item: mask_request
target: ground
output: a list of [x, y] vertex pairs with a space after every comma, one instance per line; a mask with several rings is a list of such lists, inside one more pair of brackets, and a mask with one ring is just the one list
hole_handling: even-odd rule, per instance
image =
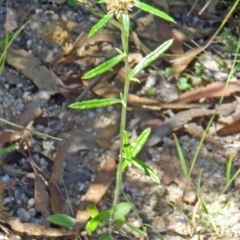
[[[42, 1], [35, 2], [13, 0], [8, 2], [0, 1], [0, 20], [6, 24], [0, 26], [0, 38], [5, 39], [6, 27], [11, 35], [11, 28], [22, 29], [8, 49], [1, 41], [1, 49], [7, 49], [6, 59], [0, 79], [0, 148], [4, 149], [17, 142], [19, 148], [1, 156], [0, 176], [1, 210], [0, 218], [2, 239], [73, 239], [76, 227], [70, 229], [53, 227], [46, 218], [53, 213], [65, 213], [84, 223], [90, 218], [85, 208], [89, 202], [96, 204], [100, 211], [112, 207], [115, 184], [115, 175], [119, 152], [119, 128], [121, 107], [117, 105], [102, 108], [80, 111], [70, 109], [69, 105], [73, 102], [96, 98], [118, 97], [124, 82], [124, 65], [120, 63], [107, 73], [88, 81], [82, 81], [81, 76], [94, 67], [116, 55], [116, 47], [121, 48], [121, 34], [112, 23], [91, 38], [87, 38], [87, 33], [99, 19], [82, 5], [70, 6], [66, 2]], [[233, 60], [238, 50], [236, 24], [238, 16], [232, 15], [227, 22], [226, 28], [212, 38], [233, 4], [226, 5], [220, 1], [212, 1], [210, 5], [205, 5], [206, 1], [200, 1], [196, 4], [191, 0], [182, 2], [148, 1], [152, 5], [169, 13], [175, 20], [177, 24], [172, 24], [135, 9], [132, 13], [132, 28], [129, 59], [131, 67], [135, 66], [144, 56], [168, 39], [173, 38], [174, 42], [167, 53], [138, 75], [141, 84], [134, 83], [130, 87], [127, 128], [133, 142], [143, 129], [150, 127], [152, 131], [150, 138], [138, 157], [151, 167], [160, 179], [160, 184], [155, 183], [141, 171], [135, 167], [128, 168], [124, 175], [120, 202], [130, 201], [135, 208], [126, 217], [127, 222], [147, 233], [147, 238], [135, 232], [125, 224], [118, 230], [104, 227], [89, 235], [82, 226], [78, 234], [79, 239], [97, 239], [102, 231], [112, 231], [114, 239], [240, 239], [239, 189], [238, 164], [239, 154], [239, 132], [238, 128], [239, 112], [239, 73]], [[186, 164], [187, 174], [176, 146], [176, 138], [179, 141]], [[204, 131], [214, 114], [216, 115], [203, 141]], [[31, 132], [8, 124], [10, 122], [39, 132]], [[234, 75], [230, 76], [231, 67], [236, 68]], [[225, 97], [219, 105], [220, 95]], [[232, 166], [228, 163], [232, 157]], [[230, 84], [225, 88], [227, 80]]]

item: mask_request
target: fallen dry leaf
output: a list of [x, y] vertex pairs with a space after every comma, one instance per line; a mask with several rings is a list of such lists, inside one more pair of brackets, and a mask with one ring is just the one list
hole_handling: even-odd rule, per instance
[[240, 131], [240, 119], [237, 120], [230, 124], [226, 126], [225, 126], [217, 131], [217, 135], [220, 136], [227, 136], [233, 134], [239, 133]]
[[44, 217], [48, 217], [49, 216], [51, 212], [50, 199], [48, 191], [47, 192], [45, 184], [44, 182], [37, 172], [35, 172], [34, 187], [34, 191], [35, 207], [36, 211], [41, 213]]
[[[225, 88], [226, 84], [225, 82], [213, 82], [215, 83], [211, 83], [205, 87], [201, 87], [187, 92], [180, 95], [178, 99], [174, 100], [173, 103], [187, 103], [197, 101], [202, 98], [216, 98], [221, 97]], [[240, 82], [236, 81], [230, 81], [224, 93], [224, 97], [229, 96], [234, 93], [236, 92], [240, 92]]]
[[6, 213], [2, 212], [0, 214], [0, 222], [3, 223], [7, 224], [15, 231], [22, 234], [26, 234], [27, 236], [44, 237], [59, 237], [75, 235], [75, 232], [71, 230], [67, 229], [53, 228], [46, 227], [44, 226], [31, 223], [23, 223], [18, 220], [19, 219], [14, 218]]
[[184, 176], [178, 154], [175, 148], [170, 146], [165, 146], [161, 154], [160, 160], [159, 163], [160, 167], [164, 172], [163, 180], [166, 185], [170, 185], [171, 183], [175, 183], [182, 189], [184, 193], [183, 196], [183, 200], [188, 203], [193, 203], [196, 201], [197, 197], [195, 192], [193, 188], [193, 184], [191, 180], [188, 181], [186, 177]]
[[11, 33], [12, 32], [17, 28], [18, 28], [17, 19], [16, 15], [13, 11], [13, 10], [8, 7], [7, 6], [6, 20], [4, 26], [7, 33]]
[[8, 50], [7, 53], [6, 61], [10, 66], [14, 68], [28, 78], [33, 81], [33, 82], [38, 88], [39, 89], [47, 91], [50, 94], [54, 94], [59, 92], [59, 89], [55, 82], [51, 73], [48, 68], [40, 64], [39, 60], [36, 58], [30, 53], [23, 49], [20, 49], [12, 45]]
[[189, 50], [182, 55], [177, 57], [170, 62], [172, 62], [173, 74], [174, 78], [177, 79], [178, 79], [181, 74], [188, 66], [193, 60], [200, 52], [203, 49], [197, 48], [195, 49], [193, 49]]
[[[38, 91], [34, 96], [32, 100], [33, 101], [28, 102], [21, 111], [21, 113], [19, 116], [13, 117], [9, 120], [9, 122], [25, 127], [37, 117], [41, 115], [42, 111], [41, 109], [47, 102], [49, 98], [48, 94], [47, 93], [43, 91]], [[0, 131], [0, 144], [4, 144], [8, 142], [12, 142], [17, 140], [20, 139], [24, 131], [25, 130], [9, 125], [8, 125]]]
[[109, 187], [113, 179], [115, 171], [116, 164], [115, 159], [112, 155], [108, 154], [104, 165], [98, 174], [95, 180], [90, 186], [85, 195], [84, 201], [77, 212], [76, 219], [78, 221], [83, 224], [87, 222], [90, 217], [90, 215], [86, 210], [86, 206], [91, 203], [92, 204], [97, 205], [102, 198], [105, 194]]
[[173, 38], [174, 40], [171, 46], [170, 47], [171, 52], [176, 55], [182, 55], [184, 52], [182, 43], [175, 34], [169, 24], [169, 23], [162, 19], [158, 17], [154, 17], [156, 25], [157, 25], [157, 33], [160, 42], [164, 42], [168, 40]]
[[50, 194], [50, 198], [51, 206], [53, 213], [63, 213], [68, 214], [69, 212], [68, 213], [69, 206], [66, 205], [66, 203], [64, 195], [65, 195], [63, 191], [62, 192], [63, 182], [63, 178], [64, 162], [67, 151], [74, 137], [74, 131], [72, 131], [69, 137], [64, 141], [62, 146], [58, 149], [54, 162], [52, 169], [51, 176], [51, 181], [49, 184]]

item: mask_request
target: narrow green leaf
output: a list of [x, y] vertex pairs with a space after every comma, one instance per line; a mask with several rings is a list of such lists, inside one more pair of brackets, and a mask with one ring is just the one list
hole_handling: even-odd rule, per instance
[[143, 173], [151, 178], [154, 182], [159, 183], [160, 183], [159, 177], [153, 172], [153, 170], [144, 163], [138, 159], [137, 158], [133, 158], [133, 162], [132, 160], [133, 165], [134, 165], [138, 168], [143, 171]]
[[164, 19], [165, 20], [175, 23], [174, 19], [164, 12], [161, 11], [145, 3], [139, 1], [135, 1], [135, 6], [141, 9], [142, 10], [150, 13]]
[[68, 106], [70, 107], [70, 108], [83, 110], [85, 109], [89, 109], [103, 107], [119, 103], [121, 103], [121, 100], [119, 99], [114, 99], [108, 98], [110, 99], [96, 99], [84, 101], [74, 103]]
[[93, 26], [90, 31], [88, 35], [89, 39], [91, 37], [104, 27], [112, 18], [113, 17], [112, 14], [108, 13], [106, 15], [102, 17], [102, 19]]
[[226, 172], [226, 182], [229, 183], [231, 179], [232, 164], [233, 162], [233, 156], [231, 155], [229, 160], [228, 160]]
[[137, 228], [131, 224], [130, 224], [126, 222], [126, 225], [134, 231], [142, 236], [147, 236], [147, 233], [143, 231], [138, 228]]
[[95, 68], [91, 70], [82, 77], [82, 79], [89, 79], [101, 74], [109, 70], [121, 61], [125, 56], [125, 54], [121, 54], [101, 64]]
[[165, 42], [152, 52], [145, 56], [134, 68], [130, 73], [130, 79], [132, 79], [135, 75], [146, 67], [152, 62], [155, 60], [168, 49], [171, 45], [173, 41], [173, 39], [171, 39]]
[[48, 217], [47, 218], [48, 221], [57, 225], [66, 227], [70, 228], [73, 227], [76, 221], [75, 219], [67, 215], [63, 214], [55, 214], [53, 215], [52, 215]]
[[14, 144], [12, 145], [11, 145], [0, 150], [0, 156], [15, 149], [17, 149], [15, 148], [19, 145], [18, 144]]
[[178, 140], [178, 139], [175, 134], [173, 134], [175, 142], [177, 149], [177, 150], [179, 157], [182, 169], [185, 177], [188, 178], [188, 169], [187, 167], [185, 158], [180, 144]]
[[85, 227], [87, 232], [92, 232], [96, 230], [96, 229], [100, 223], [103, 224], [108, 224], [110, 217], [110, 210], [105, 210], [103, 211], [95, 217], [88, 221], [86, 225], [86, 227]]
[[113, 216], [114, 221], [124, 218], [130, 211], [132, 208], [132, 204], [128, 202], [124, 202], [120, 203], [115, 206], [113, 211], [114, 217]]
[[126, 33], [126, 36], [129, 37], [130, 27], [130, 21], [128, 12], [124, 12], [122, 15], [122, 19], [123, 23], [122, 24]]
[[99, 236], [99, 240], [114, 240], [110, 234], [108, 233], [103, 233]]
[[106, 1], [108, 0], [99, 0], [97, 3], [99, 4], [104, 3], [108, 2]]
[[137, 155], [142, 149], [148, 139], [151, 132], [151, 128], [148, 128], [144, 130], [133, 144], [132, 143], [131, 150], [131, 155], [132, 157], [136, 157]]
[[132, 163], [131, 162], [126, 160], [127, 159], [123, 159], [121, 169], [122, 172], [124, 172], [124, 171], [127, 167], [131, 167]]
[[89, 204], [87, 207], [87, 211], [90, 215], [92, 219], [93, 218], [97, 216], [98, 214], [99, 216], [99, 212], [97, 208], [94, 204]]
[[62, 139], [58, 138], [45, 134], [42, 133], [31, 129], [29, 129], [25, 127], [23, 127], [19, 125], [13, 123], [2, 118], [0, 118], [0, 122], [2, 122], [11, 126], [24, 130], [26, 130], [32, 133], [33, 134], [34, 134], [44, 137], [56, 140], [62, 141]]
[[123, 134], [124, 148], [125, 158], [127, 161], [131, 161], [131, 153], [130, 140], [128, 132], [124, 130]]
[[119, 229], [121, 228], [126, 221], [126, 220], [125, 216], [124, 218], [117, 220], [114, 222], [114, 226]]

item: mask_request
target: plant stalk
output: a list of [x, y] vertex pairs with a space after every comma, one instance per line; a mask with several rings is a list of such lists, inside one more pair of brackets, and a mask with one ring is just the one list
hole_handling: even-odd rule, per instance
[[124, 154], [123, 149], [124, 145], [124, 141], [123, 137], [126, 124], [127, 106], [127, 102], [129, 90], [130, 82], [129, 75], [131, 70], [129, 65], [128, 58], [128, 53], [129, 43], [128, 34], [125, 30], [125, 29], [122, 22], [121, 31], [121, 38], [123, 49], [123, 50], [126, 55], [124, 59], [125, 69], [125, 80], [124, 84], [123, 101], [121, 113], [120, 134], [120, 147], [119, 162], [117, 167], [116, 180], [115, 195], [114, 193], [113, 209], [118, 203], [122, 181], [122, 165], [124, 158]]

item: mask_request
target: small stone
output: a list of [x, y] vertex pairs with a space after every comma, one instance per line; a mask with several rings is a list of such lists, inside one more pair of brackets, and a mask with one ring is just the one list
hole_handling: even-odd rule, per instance
[[19, 217], [20, 221], [25, 222], [26, 222], [30, 219], [30, 215], [28, 211], [23, 208], [19, 208], [17, 211], [17, 216]]
[[55, 14], [51, 16], [52, 20], [57, 21], [59, 18], [58, 14]]
[[28, 211], [31, 217], [35, 217], [36, 213], [36, 210], [34, 208], [30, 208]]
[[34, 198], [30, 198], [28, 201], [28, 207], [30, 207], [30, 208], [34, 206], [35, 204], [35, 199]]

